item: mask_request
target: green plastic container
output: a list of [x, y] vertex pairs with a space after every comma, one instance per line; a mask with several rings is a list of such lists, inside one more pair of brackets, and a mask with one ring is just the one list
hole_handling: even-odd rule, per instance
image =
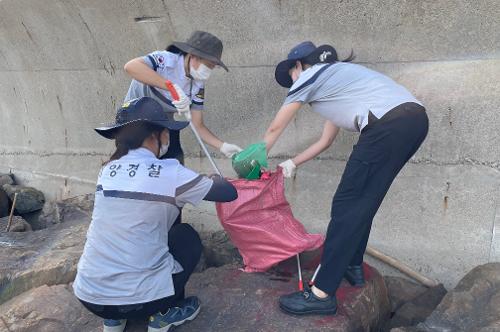
[[232, 160], [232, 164], [233, 168], [240, 178], [250, 179], [248, 180], [260, 179], [261, 167], [268, 167], [266, 145], [263, 141], [259, 143], [255, 143], [250, 145], [241, 152], [233, 156]]

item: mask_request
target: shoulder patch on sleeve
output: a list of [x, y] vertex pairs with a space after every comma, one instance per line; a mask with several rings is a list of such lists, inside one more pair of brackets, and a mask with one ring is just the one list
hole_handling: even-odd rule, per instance
[[195, 98], [204, 99], [204, 96], [205, 92], [204, 88], [201, 88], [195, 96], [197, 97]]

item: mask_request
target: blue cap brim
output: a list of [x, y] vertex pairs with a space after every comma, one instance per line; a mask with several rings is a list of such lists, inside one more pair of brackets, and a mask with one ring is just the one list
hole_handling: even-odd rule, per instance
[[280, 62], [276, 67], [275, 74], [275, 78], [276, 80], [282, 87], [289, 88], [293, 85], [293, 83], [292, 79], [289, 74], [289, 70], [294, 66], [297, 60], [290, 59], [292, 60], [285, 60]]

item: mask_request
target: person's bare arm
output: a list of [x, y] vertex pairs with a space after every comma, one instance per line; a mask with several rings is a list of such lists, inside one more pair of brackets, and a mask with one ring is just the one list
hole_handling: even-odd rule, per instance
[[294, 118], [298, 110], [301, 108], [302, 104], [299, 102], [294, 102], [289, 104], [283, 105], [276, 115], [274, 119], [271, 123], [266, 132], [264, 137], [264, 141], [266, 144], [267, 151], [269, 152], [272, 147], [273, 147], [277, 140], [293, 118]]
[[162, 89], [166, 89], [165, 82], [165, 78], [160, 75], [152, 69], [147, 65], [142, 57], [138, 57], [129, 61], [125, 64], [124, 69], [129, 76], [138, 81], [145, 84]]
[[319, 140], [314, 143], [305, 150], [292, 159], [293, 163], [298, 166], [314, 158], [325, 150], [330, 147], [339, 132], [339, 128], [334, 124], [331, 121], [327, 120], [324, 125], [323, 131], [321, 136]]

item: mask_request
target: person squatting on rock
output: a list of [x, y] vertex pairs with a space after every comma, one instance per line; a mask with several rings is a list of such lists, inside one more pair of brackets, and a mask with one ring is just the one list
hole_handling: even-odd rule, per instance
[[221, 202], [228, 202], [237, 198], [237, 192], [233, 185], [217, 175], [206, 177], [186, 168], [175, 159], [158, 159], [168, 148], [169, 130], [182, 130], [189, 122], [177, 122], [172, 120], [157, 101], [148, 96], [128, 101], [117, 111], [115, 124], [95, 129], [98, 133], [106, 138], [115, 140], [116, 150], [101, 170], [98, 178], [94, 209], [83, 253], [79, 261], [76, 279], [73, 285], [75, 295], [88, 310], [104, 319], [104, 332], [124, 331], [127, 319], [149, 319], [148, 332], [163, 332], [172, 327], [194, 319], [200, 310], [200, 302], [196, 296], [185, 297], [184, 288], [200, 257], [202, 249], [201, 241], [196, 231], [188, 224], [174, 224], [181, 208], [187, 203], [196, 205], [203, 200]]
[[343, 277], [356, 286], [364, 286], [362, 264], [373, 219], [395, 177], [420, 146], [428, 133], [428, 118], [424, 107], [409, 91], [386, 76], [357, 64], [350, 63], [354, 58], [353, 54], [346, 60], [339, 62], [335, 48], [329, 45], [316, 46], [309, 40], [294, 47], [289, 53], [287, 59], [278, 64], [275, 71], [275, 78], [280, 85], [289, 89], [286, 99], [267, 130], [264, 139], [269, 151], [287, 126], [304, 104], [310, 104], [313, 111], [318, 113], [326, 119], [320, 139], [295, 157], [280, 164], [286, 177], [291, 177], [298, 166], [314, 158], [331, 145], [341, 128], [350, 131], [360, 133], [358, 141], [353, 149], [333, 198], [331, 209], [331, 220], [328, 226], [320, 268], [314, 286], [309, 290], [282, 296], [279, 300], [280, 308], [290, 314], [335, 314], [337, 309], [336, 292]]

